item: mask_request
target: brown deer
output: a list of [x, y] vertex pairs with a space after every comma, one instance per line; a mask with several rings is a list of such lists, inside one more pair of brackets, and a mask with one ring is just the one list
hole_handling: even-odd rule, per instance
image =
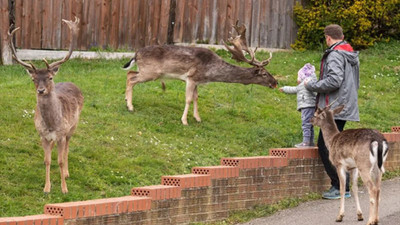
[[83, 96], [79, 88], [72, 83], [54, 83], [53, 78], [59, 70], [60, 65], [67, 61], [70, 57], [72, 53], [74, 44], [78, 30], [79, 19], [75, 18], [75, 22], [63, 20], [70, 28], [70, 45], [68, 54], [64, 58], [59, 61], [54, 62], [50, 64], [44, 59], [47, 68], [43, 69], [38, 69], [31, 63], [27, 63], [18, 59], [12, 39], [13, 35], [19, 28], [14, 29], [11, 33], [8, 33], [12, 52], [14, 59], [20, 64], [25, 67], [28, 73], [31, 77], [35, 85], [37, 102], [34, 120], [36, 129], [40, 136], [45, 155], [44, 162], [46, 169], [46, 176], [44, 192], [49, 193], [51, 188], [50, 175], [51, 153], [53, 146], [57, 141], [58, 155], [58, 160], [61, 176], [61, 185], [62, 193], [67, 193], [68, 191], [65, 178], [69, 177], [68, 164], [69, 141], [73, 133], [77, 126], [79, 118], [83, 105]]
[[[232, 58], [238, 61], [245, 62], [253, 66], [252, 68], [245, 68], [227, 63], [216, 54], [208, 49], [196, 47], [189, 47], [169, 45], [158, 45], [145, 47], [137, 51], [135, 56], [128, 63], [124, 65], [124, 69], [129, 69], [136, 61], [139, 72], [131, 71], [127, 73], [125, 101], [127, 101], [127, 107], [129, 111], [133, 111], [132, 98], [132, 89], [136, 84], [163, 78], [178, 79], [186, 82], [186, 102], [183, 114], [181, 120], [184, 125], [188, 125], [187, 116], [190, 105], [193, 100], [194, 116], [197, 122], [202, 122], [198, 112], [198, 106], [197, 102], [198, 98], [197, 85], [211, 82], [219, 82], [249, 84], [258, 84], [272, 88], [276, 88], [277, 82], [271, 74], [264, 68], [270, 61], [272, 57], [271, 52], [269, 58], [261, 62], [256, 60], [254, 52], [247, 47], [245, 36], [246, 29], [245, 25], [239, 26], [237, 22], [233, 27], [239, 35], [234, 38], [229, 38], [229, 42], [233, 45], [234, 49], [230, 47], [225, 43], [226, 48], [233, 54]], [[248, 53], [251, 59], [246, 58], [244, 52]]]
[[362, 222], [363, 218], [358, 196], [358, 189], [357, 182], [359, 173], [368, 190], [370, 199], [370, 205], [368, 225], [378, 224], [378, 212], [381, 181], [382, 175], [385, 171], [383, 165], [386, 159], [388, 151], [388, 144], [385, 138], [379, 131], [370, 129], [350, 129], [339, 132], [334, 121], [334, 115], [339, 113], [343, 110], [344, 105], [339, 106], [333, 110], [330, 110], [330, 105], [322, 109], [317, 109], [314, 116], [311, 120], [312, 124], [321, 128], [324, 140], [329, 151], [329, 159], [336, 168], [340, 183], [340, 209], [336, 221], [341, 222], [344, 216], [344, 199], [346, 179], [346, 172], [351, 172], [352, 176], [352, 189], [355, 199], [357, 210], [358, 220]]

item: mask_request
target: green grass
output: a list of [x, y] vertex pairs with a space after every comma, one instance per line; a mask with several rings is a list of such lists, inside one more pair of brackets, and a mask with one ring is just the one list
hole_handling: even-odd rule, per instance
[[[80, 87], [85, 97], [85, 103], [81, 116], [80, 123], [70, 143], [69, 165], [71, 178], [67, 180], [69, 192], [66, 196], [61, 193], [59, 171], [57, 163], [57, 151], [53, 150], [51, 171], [52, 191], [49, 195], [43, 195], [45, 169], [43, 163], [43, 150], [33, 122], [33, 112], [36, 104], [34, 84], [21, 66], [0, 66], [0, 217], [39, 214], [43, 212], [43, 206], [48, 203], [84, 200], [129, 195], [131, 187], [159, 184], [162, 176], [167, 175], [190, 173], [191, 167], [200, 166], [218, 165], [220, 157], [267, 155], [269, 148], [290, 146], [301, 141], [300, 113], [296, 111], [296, 97], [257, 85], [249, 85], [218, 83], [211, 83], [199, 87], [199, 110], [203, 123], [197, 123], [192, 116], [192, 108], [189, 113], [189, 126], [182, 126], [180, 119], [184, 108], [185, 86], [181, 81], [166, 81], [167, 89], [164, 93], [159, 82], [150, 82], [135, 86], [133, 94], [133, 104], [136, 111], [132, 113], [127, 111], [124, 99], [126, 73], [119, 68], [128, 60], [96, 60], [74, 59], [64, 64], [55, 79], [56, 82], [71, 81]], [[400, 124], [400, 66], [400, 41], [378, 44], [373, 48], [361, 52], [361, 87], [359, 91], [359, 99], [361, 123], [348, 123], [347, 128], [366, 127], [375, 128], [385, 132], [390, 131], [391, 126]], [[321, 52], [315, 51], [305, 52], [276, 52], [267, 68], [279, 81], [279, 85], [296, 85], [297, 71], [306, 63], [311, 61], [318, 69]], [[222, 55], [227, 61], [233, 62], [226, 51], [217, 50], [218, 54]], [[267, 58], [269, 54], [260, 52], [257, 56]], [[34, 62], [39, 66], [45, 67], [42, 62]]]

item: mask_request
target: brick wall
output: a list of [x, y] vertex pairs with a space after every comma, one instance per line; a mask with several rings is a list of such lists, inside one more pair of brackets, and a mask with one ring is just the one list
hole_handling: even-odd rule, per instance
[[[101, 225], [105, 224], [116, 225], [143, 225], [188, 224], [192, 222], [201, 222], [221, 220], [227, 218], [232, 210], [249, 209], [256, 205], [274, 203], [288, 197], [300, 197], [312, 192], [321, 192], [330, 186], [330, 182], [318, 157], [318, 148], [297, 149], [293, 148], [270, 149], [270, 156], [222, 158], [221, 165], [216, 166], [194, 167], [191, 174], [168, 176], [162, 176], [160, 185], [132, 188], [130, 196], [75, 202], [48, 204], [44, 206], [44, 214], [31, 216], [20, 217], [0, 218], [0, 225]], [[384, 134], [389, 143], [390, 151], [385, 165], [386, 171], [400, 170], [400, 127], [392, 127], [393, 132]]]

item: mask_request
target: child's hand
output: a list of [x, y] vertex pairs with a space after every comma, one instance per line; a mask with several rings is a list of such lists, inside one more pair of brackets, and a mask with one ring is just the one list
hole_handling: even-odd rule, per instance
[[304, 85], [308, 85], [306, 84], [312, 79], [310, 78], [306, 78], [304, 81]]

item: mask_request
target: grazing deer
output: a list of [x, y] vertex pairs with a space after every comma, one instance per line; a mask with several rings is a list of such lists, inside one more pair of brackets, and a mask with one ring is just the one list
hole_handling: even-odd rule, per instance
[[[136, 84], [163, 78], [178, 79], [186, 82], [186, 102], [183, 114], [181, 120], [184, 125], [188, 125], [187, 116], [190, 105], [193, 100], [194, 116], [195, 120], [201, 123], [201, 119], [199, 115], [197, 102], [198, 98], [197, 86], [204, 83], [213, 82], [239, 83], [244, 84], [258, 84], [272, 88], [276, 88], [277, 82], [271, 74], [264, 68], [270, 61], [272, 57], [271, 53], [269, 59], [260, 62], [255, 59], [255, 50], [254, 52], [247, 47], [245, 36], [246, 29], [245, 25], [239, 26], [237, 22], [234, 27], [239, 35], [234, 38], [229, 38], [229, 42], [235, 47], [233, 49], [225, 43], [226, 48], [233, 54], [232, 58], [238, 61], [246, 62], [254, 67], [250, 68], [245, 68], [227, 63], [216, 54], [209, 49], [194, 47], [188, 47], [169, 45], [164, 45], [148, 46], [137, 51], [135, 56], [128, 63], [124, 65], [124, 69], [129, 69], [136, 61], [139, 72], [133, 71], [129, 71], [127, 74], [125, 99], [127, 102], [127, 107], [129, 111], [133, 111], [132, 98], [132, 89]], [[243, 51], [249, 54], [251, 59], [246, 58]]]
[[370, 201], [370, 205], [368, 225], [378, 224], [378, 210], [381, 181], [382, 175], [385, 171], [383, 165], [386, 159], [388, 151], [388, 144], [384, 137], [379, 131], [370, 129], [350, 129], [339, 132], [334, 121], [334, 115], [339, 113], [344, 109], [344, 104], [330, 111], [330, 105], [322, 109], [318, 108], [310, 122], [315, 126], [319, 126], [323, 133], [323, 137], [329, 151], [329, 159], [336, 168], [340, 183], [340, 209], [336, 221], [341, 222], [344, 216], [344, 200], [346, 177], [346, 172], [349, 171], [352, 175], [352, 190], [355, 197], [358, 219], [359, 221], [363, 220], [362, 212], [360, 206], [358, 195], [358, 187], [357, 185], [358, 175], [359, 173], [369, 192]]
[[35, 85], [37, 102], [34, 120], [36, 129], [40, 135], [45, 154], [44, 158], [44, 162], [46, 169], [46, 176], [44, 192], [49, 193], [51, 188], [50, 175], [51, 153], [53, 146], [57, 141], [58, 155], [58, 160], [61, 176], [61, 187], [63, 194], [68, 192], [65, 178], [69, 177], [68, 166], [69, 141], [73, 133], [77, 126], [79, 118], [83, 105], [83, 97], [79, 88], [72, 83], [54, 83], [53, 78], [59, 70], [60, 65], [67, 61], [70, 57], [72, 53], [74, 44], [78, 30], [79, 19], [75, 18], [75, 22], [63, 20], [69, 27], [70, 31], [70, 45], [68, 54], [64, 58], [59, 61], [54, 62], [50, 64], [44, 59], [47, 68], [43, 69], [38, 69], [31, 63], [26, 63], [18, 59], [12, 40], [13, 35], [19, 28], [14, 29], [11, 33], [8, 33], [13, 56], [18, 63], [25, 67], [28, 73], [31, 77]]

